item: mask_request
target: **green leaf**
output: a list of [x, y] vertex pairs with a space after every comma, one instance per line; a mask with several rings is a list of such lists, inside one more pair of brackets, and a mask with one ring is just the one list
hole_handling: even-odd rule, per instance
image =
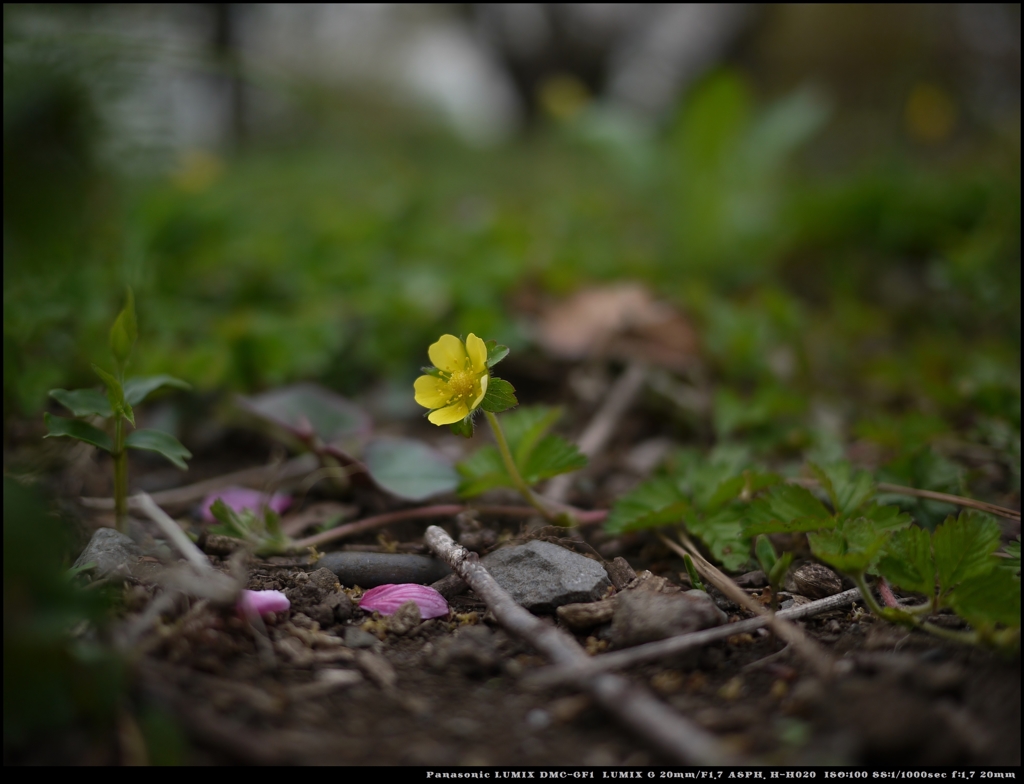
[[708, 511], [714, 511], [736, 499], [747, 486], [748, 482], [747, 476], [742, 475], [738, 475], [725, 480], [720, 483], [706, 503], [705, 508]]
[[298, 383], [249, 398], [241, 396], [237, 398], [239, 405], [246, 411], [300, 439], [312, 428], [314, 434], [324, 443], [331, 444], [368, 434], [371, 428], [369, 416], [361, 408], [345, 398], [319, 385], [311, 383]]
[[871, 520], [879, 530], [898, 530], [911, 524], [913, 518], [908, 514], [903, 512], [898, 506], [882, 506], [873, 503], [864, 509], [861, 516]]
[[49, 431], [44, 437], [64, 436], [71, 437], [103, 449], [108, 452], [112, 452], [113, 446], [111, 437], [103, 431], [83, 421], [53, 416], [48, 413], [44, 413], [44, 421]]
[[864, 471], [851, 472], [850, 464], [845, 461], [821, 468], [810, 462], [808, 466], [830, 498], [837, 516], [849, 516], [856, 512], [876, 491], [870, 475]]
[[93, 363], [91, 367], [107, 387], [107, 396], [112, 412], [116, 412], [120, 410], [124, 403], [124, 392], [121, 382], [113, 375]]
[[503, 461], [496, 447], [487, 444], [456, 465], [456, 470], [462, 478], [457, 491], [460, 496], [468, 498], [479, 495], [489, 490], [499, 487], [513, 487], [514, 484], [505, 469]]
[[834, 522], [831, 518], [809, 517], [800, 517], [785, 522], [775, 519], [766, 521], [762, 520], [755, 522], [746, 522], [743, 528], [745, 536], [752, 537], [762, 534], [785, 533], [799, 533], [824, 530], [834, 526]]
[[777, 591], [782, 586], [784, 582], [793, 560], [793, 552], [786, 552], [774, 565], [766, 575], [772, 588]]
[[[786, 522], [801, 518], [821, 519], [821, 524], [817, 527], [826, 527], [832, 525], [831, 514], [807, 489], [795, 485], [783, 484], [772, 488], [767, 495], [751, 503], [747, 517], [753, 523], [766, 523], [772, 521]], [[808, 528], [799, 530], [814, 530]]]
[[169, 375], [163, 374], [149, 377], [134, 377], [126, 380], [123, 387], [125, 400], [129, 404], [134, 406], [142, 402], [154, 391], [164, 386], [168, 386], [184, 390], [192, 389], [190, 384]]
[[950, 594], [949, 601], [955, 611], [976, 628], [998, 623], [1011, 627], [1019, 627], [1021, 622], [1021, 603], [1020, 580], [1006, 570], [994, 569], [984, 574], [977, 574], [966, 579]]
[[450, 429], [453, 434], [467, 438], [471, 438], [474, 433], [474, 425], [472, 417], [467, 417], [463, 419], [451, 424]]
[[865, 518], [845, 521], [842, 527], [808, 534], [808, 541], [814, 555], [840, 571], [853, 575], [860, 575], [869, 569], [890, 535], [889, 531], [879, 531], [873, 522]]
[[691, 556], [688, 553], [683, 555], [684, 566], [693, 588], [707, 592], [706, 589], [695, 567]]
[[878, 571], [892, 583], [906, 590], [913, 591], [931, 597], [935, 594], [936, 576], [935, 562], [932, 553], [932, 537], [928, 531], [915, 526], [894, 532], [889, 539], [877, 564]]
[[1019, 576], [1021, 569], [1021, 536], [1019, 533], [1015, 540], [1008, 543], [1002, 550], [1009, 557], [1004, 559], [1000, 566]]
[[222, 525], [211, 527], [210, 532], [216, 534], [245, 539], [249, 533], [250, 527], [244, 523], [240, 516], [224, 502], [221, 498], [217, 498], [209, 508], [211, 514]]
[[587, 465], [587, 459], [575, 445], [556, 435], [546, 435], [529, 454], [523, 466], [518, 466], [525, 481], [531, 485], [544, 479], [583, 468]]
[[658, 478], [643, 483], [617, 499], [610, 512], [605, 525], [606, 530], [610, 533], [615, 534], [655, 527], [670, 523], [678, 523], [682, 521], [683, 515], [691, 506], [672, 481]]
[[767, 536], [759, 535], [755, 542], [755, 554], [759, 564], [766, 576], [770, 573], [778, 560], [778, 556], [773, 545]]
[[486, 364], [489, 369], [501, 361], [509, 354], [509, 348], [503, 345], [499, 345], [493, 340], [489, 340], [485, 342], [487, 349], [487, 359]]
[[97, 390], [93, 389], [82, 389], [74, 390], [54, 389], [49, 391], [49, 396], [57, 400], [77, 417], [96, 415], [104, 417], [111, 417], [113, 412], [106, 396]]
[[1000, 542], [1000, 527], [991, 517], [972, 511], [964, 511], [956, 518], [950, 517], [936, 529], [933, 540], [940, 590], [944, 594], [961, 582], [969, 578], [981, 575], [993, 569], [996, 563], [992, 556]]
[[748, 565], [750, 558], [750, 540], [743, 530], [742, 508], [737, 505], [724, 508], [713, 514], [704, 516], [692, 509], [684, 513], [684, 521], [687, 529], [707, 546], [713, 557], [717, 561], [728, 571], [737, 571]]
[[133, 293], [130, 286], [127, 290], [127, 300], [124, 307], [117, 317], [110, 331], [109, 342], [112, 353], [119, 366], [123, 368], [129, 357], [137, 338], [137, 327]]
[[185, 459], [191, 458], [192, 454], [172, 435], [156, 430], [143, 429], [133, 431], [127, 435], [125, 442], [126, 446], [135, 449], [155, 452], [160, 454], [177, 467], [183, 470], [187, 470]]
[[514, 393], [514, 388], [508, 381], [492, 376], [489, 380], [488, 387], [480, 406], [486, 412], [499, 413], [519, 405]]
[[511, 452], [517, 467], [523, 470], [533, 451], [562, 414], [562, 410], [556, 407], [538, 406], [524, 406], [515, 412], [502, 418], [502, 426]]
[[379, 486], [398, 497], [415, 501], [420, 501], [438, 494], [453, 491], [458, 484], [458, 475], [448, 459], [425, 443], [414, 439], [382, 437], [368, 443], [364, 455], [364, 461], [370, 475]]

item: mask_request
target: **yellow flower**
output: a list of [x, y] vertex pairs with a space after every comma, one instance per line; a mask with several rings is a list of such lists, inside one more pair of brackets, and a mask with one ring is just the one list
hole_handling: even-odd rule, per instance
[[444, 335], [428, 348], [428, 354], [436, 369], [436, 374], [419, 376], [414, 383], [415, 401], [420, 405], [432, 410], [428, 417], [431, 423], [441, 426], [455, 423], [462, 420], [478, 407], [486, 394], [489, 378], [487, 363], [487, 347], [482, 339], [470, 333], [465, 342], [452, 335]]

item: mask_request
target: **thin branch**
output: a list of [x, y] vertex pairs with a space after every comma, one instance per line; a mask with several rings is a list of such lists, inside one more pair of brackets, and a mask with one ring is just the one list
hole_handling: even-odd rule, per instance
[[685, 533], [679, 534], [685, 549], [659, 533], [659, 538], [668, 546], [681, 556], [688, 554], [693, 558], [694, 564], [702, 576], [730, 599], [754, 614], [766, 616], [768, 625], [778, 637], [791, 645], [794, 651], [804, 659], [816, 672], [819, 676], [826, 679], [832, 675], [832, 658], [802, 631], [798, 626], [770, 611], [749, 596], [727, 576], [704, 558], [690, 540]]
[[136, 508], [143, 512], [158, 525], [188, 562], [201, 573], [206, 574], [215, 573], [207, 557], [189, 538], [177, 523], [160, 508], [147, 493], [137, 493], [132, 499]]
[[[314, 546], [318, 547], [327, 543], [352, 536], [392, 523], [407, 520], [440, 517], [453, 517], [459, 513], [472, 510], [484, 514], [501, 515], [513, 517], [529, 517], [537, 514], [537, 510], [530, 506], [516, 506], [486, 505], [482, 506], [447, 504], [405, 509], [373, 516], [339, 526], [324, 532], [294, 541], [290, 549], [299, 550]], [[607, 510], [580, 510], [573, 509], [572, 514], [582, 523], [601, 522], [607, 517]]]
[[[590, 658], [583, 666], [575, 665], [571, 667], [555, 666], [528, 676], [524, 685], [530, 688], [541, 690], [576, 682], [597, 672], [606, 672], [663, 659], [740, 634], [750, 633], [769, 625], [768, 615], [759, 615], [752, 618], [708, 629], [676, 636], [618, 651], [603, 654]], [[849, 605], [860, 597], [859, 590], [855, 588], [835, 595], [779, 611], [775, 617], [790, 620], [809, 617]]]
[[[647, 376], [647, 367], [639, 361], [632, 361], [626, 370], [615, 382], [601, 406], [590, 421], [577, 441], [577, 445], [581, 453], [591, 459], [603, 450], [621, 417], [629, 408], [642, 388]], [[545, 489], [545, 497], [562, 503], [567, 496], [572, 479], [572, 474], [562, 474], [551, 479]]]
[[[734, 764], [740, 760], [714, 737], [659, 701], [642, 687], [616, 675], [597, 673], [583, 684], [588, 689], [597, 702], [632, 730], [673, 759], [685, 763], [711, 765]], [[529, 643], [557, 664], [573, 667], [585, 666], [590, 658], [570, 635], [524, 609], [500, 586], [480, 563], [476, 556], [454, 542], [444, 530], [437, 526], [430, 526], [425, 533], [426, 542], [486, 603], [489, 609], [506, 629]]]
[[[876, 483], [876, 489], [881, 492], [938, 501], [962, 507], [975, 509], [1008, 519], [1021, 521], [1021, 512], [1001, 506], [957, 495], [919, 489], [887, 483]], [[801, 477], [796, 477], [785, 480], [790, 484], [794, 484], [806, 487], [816, 487], [821, 484], [815, 478]]]

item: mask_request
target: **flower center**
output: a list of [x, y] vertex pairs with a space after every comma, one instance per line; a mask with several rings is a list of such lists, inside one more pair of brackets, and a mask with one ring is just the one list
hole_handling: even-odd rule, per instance
[[464, 399], [470, 397], [474, 390], [474, 384], [477, 376], [471, 371], [455, 371], [451, 376], [448, 382], [449, 388], [456, 399]]

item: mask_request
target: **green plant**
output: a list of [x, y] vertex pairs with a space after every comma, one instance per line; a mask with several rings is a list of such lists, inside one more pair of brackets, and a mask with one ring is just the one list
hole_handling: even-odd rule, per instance
[[[126, 424], [135, 427], [133, 407], [146, 399], [151, 393], [164, 386], [188, 389], [189, 384], [167, 375], [125, 378], [125, 372], [138, 334], [133, 293], [129, 287], [125, 306], [117, 317], [109, 333], [109, 346], [114, 359], [115, 368], [113, 374], [93, 364], [93, 369], [107, 387], [105, 395], [94, 389], [50, 390], [49, 395], [74, 414], [75, 420], [44, 413], [44, 420], [49, 432], [43, 437], [64, 436], [74, 438], [99, 448], [111, 454], [114, 464], [114, 498], [116, 522], [119, 530], [124, 531], [127, 518], [127, 448], [157, 452], [184, 471], [187, 467], [184, 461], [192, 455], [176, 438], [164, 432], [146, 429], [126, 431]], [[110, 420], [110, 432], [103, 430], [85, 419]]]
[[762, 569], [768, 580], [771, 593], [771, 602], [773, 610], [778, 608], [778, 596], [793, 560], [793, 553], [788, 551], [780, 557], [768, 537], [760, 534], [755, 541], [755, 555]]
[[240, 539], [252, 546], [254, 553], [260, 556], [274, 555], [286, 551], [291, 544], [291, 540], [281, 529], [279, 515], [267, 506], [257, 511], [247, 508], [237, 512], [231, 508], [221, 499], [217, 499], [210, 507], [210, 512], [220, 524], [210, 529], [211, 533]]

